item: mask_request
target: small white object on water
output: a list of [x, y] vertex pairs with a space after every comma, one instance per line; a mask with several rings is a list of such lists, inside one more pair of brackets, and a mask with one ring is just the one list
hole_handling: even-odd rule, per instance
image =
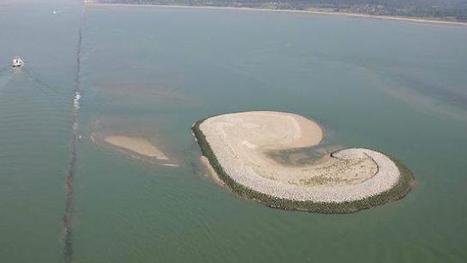
[[24, 66], [24, 62], [21, 57], [17, 56], [12, 59], [12, 64], [10, 65], [14, 68], [19, 68]]
[[51, 12], [55, 15], [58, 13], [56, 12], [58, 11], [54, 10]]

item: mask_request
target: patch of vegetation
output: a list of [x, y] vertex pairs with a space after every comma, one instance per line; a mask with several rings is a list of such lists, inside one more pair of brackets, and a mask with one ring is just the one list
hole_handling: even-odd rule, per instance
[[94, 0], [103, 3], [147, 4], [164, 5], [204, 6], [229, 7], [240, 7], [259, 8], [283, 10], [307, 10], [311, 9], [332, 12], [343, 12], [358, 13], [376, 15], [414, 17], [423, 17], [447, 20], [467, 21], [467, 1], [459, 0], [294, 0], [282, 1], [260, 0]]
[[339, 203], [333, 202], [324, 202], [298, 201], [274, 197], [251, 189], [240, 184], [233, 180], [223, 169], [213, 151], [199, 127], [205, 119], [197, 121], [193, 126], [192, 130], [197, 141], [201, 149], [203, 155], [207, 157], [211, 165], [218, 175], [232, 191], [242, 197], [255, 200], [269, 207], [287, 210], [292, 210], [331, 214], [346, 213], [351, 213], [401, 199], [413, 188], [415, 182], [412, 172], [404, 165], [399, 161], [391, 158], [397, 166], [401, 174], [398, 184], [391, 189], [378, 195], [359, 200]]

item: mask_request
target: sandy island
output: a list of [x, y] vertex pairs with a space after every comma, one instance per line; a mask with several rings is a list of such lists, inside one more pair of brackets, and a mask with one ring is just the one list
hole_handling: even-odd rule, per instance
[[232, 190], [244, 196], [255, 199], [272, 207], [334, 213], [335, 212], [351, 212], [370, 207], [403, 197], [410, 189], [412, 177], [406, 168], [380, 152], [361, 148], [350, 148], [323, 155], [317, 159], [301, 165], [285, 165], [274, 160], [268, 153], [272, 151], [279, 151], [294, 148], [312, 147], [318, 145], [324, 137], [324, 132], [316, 122], [295, 114], [278, 112], [259, 111], [227, 114], [212, 117], [196, 123], [192, 128], [203, 152], [218, 175]]
[[148, 141], [147, 139], [135, 137], [121, 136], [107, 136], [104, 140], [108, 143], [114, 146], [122, 148], [144, 156], [151, 157], [161, 160], [168, 160], [168, 157], [161, 151]]

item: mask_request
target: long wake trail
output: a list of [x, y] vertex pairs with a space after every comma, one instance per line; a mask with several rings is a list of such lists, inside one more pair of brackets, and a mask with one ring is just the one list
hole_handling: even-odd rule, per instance
[[78, 35], [78, 41], [76, 55], [76, 67], [75, 76], [73, 84], [73, 96], [72, 101], [71, 124], [72, 126], [70, 142], [69, 141], [70, 149], [70, 159], [68, 165], [65, 183], [65, 209], [63, 219], [63, 255], [65, 263], [72, 263], [73, 247], [73, 237], [72, 220], [74, 207], [73, 184], [73, 180], [76, 172], [77, 152], [77, 145], [79, 133], [79, 111], [80, 105], [79, 105], [81, 96], [80, 91], [81, 86], [80, 82], [81, 66], [82, 29], [85, 11], [85, 7], [82, 6], [80, 17]]

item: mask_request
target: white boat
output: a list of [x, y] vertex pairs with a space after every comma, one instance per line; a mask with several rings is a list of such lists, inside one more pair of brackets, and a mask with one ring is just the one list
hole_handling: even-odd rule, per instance
[[15, 68], [18, 68], [24, 66], [24, 62], [21, 57], [15, 57], [12, 59], [12, 63], [11, 66]]

